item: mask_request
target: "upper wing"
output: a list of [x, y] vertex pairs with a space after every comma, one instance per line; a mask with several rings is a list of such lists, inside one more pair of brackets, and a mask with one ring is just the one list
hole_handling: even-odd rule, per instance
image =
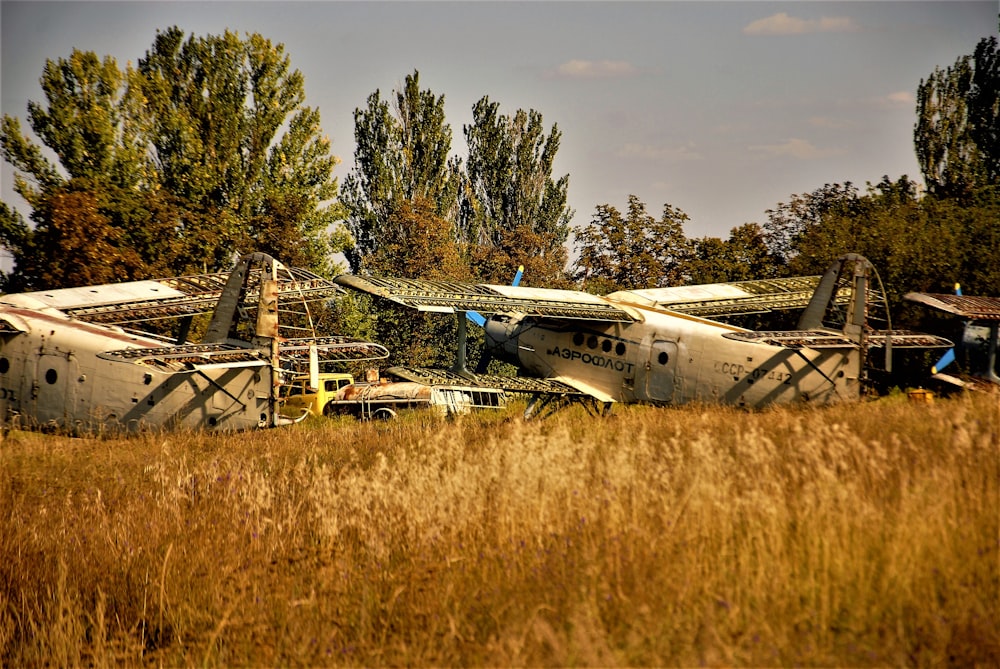
[[[13, 301], [25, 299], [58, 309], [73, 317], [91, 322], [110, 324], [122, 324], [181, 317], [212, 312], [226, 285], [229, 272], [207, 274], [31, 292], [5, 296]], [[278, 282], [279, 305], [295, 301], [325, 299], [337, 294], [340, 290], [335, 284], [307, 270], [290, 267], [291, 277]]]
[[904, 299], [915, 302], [971, 320], [994, 321], [1000, 321], [1000, 298], [956, 295], [952, 294], [909, 293], [904, 296]]
[[[610, 294], [606, 297], [614, 301], [652, 306], [700, 317], [734, 316], [807, 307], [820, 281], [820, 276], [796, 277], [670, 287], [641, 290], [622, 291]], [[838, 302], [846, 304], [849, 299], [849, 293], [845, 291], [837, 297]]]
[[421, 311], [446, 312], [477, 311], [483, 313], [519, 313], [533, 316], [606, 321], [636, 321], [642, 319], [626, 305], [616, 305], [600, 297], [578, 291], [426, 280], [361, 277], [354, 275], [342, 275], [333, 279], [337, 284], [384, 298]]

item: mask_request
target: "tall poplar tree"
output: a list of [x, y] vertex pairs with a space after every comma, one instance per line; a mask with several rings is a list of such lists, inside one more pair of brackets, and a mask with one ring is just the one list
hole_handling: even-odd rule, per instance
[[542, 285], [557, 285], [565, 281], [564, 268], [567, 258], [565, 244], [573, 211], [567, 206], [568, 174], [553, 180], [552, 169], [562, 135], [556, 125], [546, 134], [541, 113], [534, 110], [519, 110], [512, 116], [500, 115], [499, 104], [484, 97], [473, 106], [473, 123], [464, 127], [468, 148], [466, 168], [468, 183], [461, 209], [461, 229], [464, 240], [469, 244], [473, 272], [486, 281], [508, 281], [517, 265], [523, 265], [530, 280]]
[[980, 187], [1000, 185], [1000, 61], [997, 38], [992, 36], [980, 41], [973, 54], [960, 57], [953, 66], [944, 69], [936, 68], [925, 80], [921, 80], [917, 93], [917, 121], [914, 128], [915, 149], [928, 191], [938, 196], [967, 198]]
[[[426, 212], [428, 205], [439, 224], [448, 226], [448, 243], [455, 242], [454, 225], [462, 163], [456, 158], [450, 157], [452, 130], [445, 120], [444, 97], [419, 88], [419, 72], [406, 76], [402, 89], [394, 92], [394, 110], [377, 90], [369, 96], [366, 107], [355, 109], [355, 166], [345, 179], [340, 198], [346, 209], [346, 225], [354, 240], [354, 246], [345, 253], [353, 272], [373, 272], [375, 260], [383, 246], [397, 243], [408, 235], [400, 226], [413, 219], [404, 210], [420, 209]], [[446, 238], [436, 234], [434, 238], [442, 240]]]

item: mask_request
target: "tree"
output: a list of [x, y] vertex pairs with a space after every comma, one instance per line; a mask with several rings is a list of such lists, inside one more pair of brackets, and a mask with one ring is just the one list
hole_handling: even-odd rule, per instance
[[[137, 145], [135, 120], [128, 116], [123, 89], [123, 76], [112, 58], [99, 59], [95, 54], [74, 50], [69, 58], [47, 61], [40, 82], [49, 106], [29, 101], [28, 114], [32, 130], [60, 158], [61, 171], [44, 156], [40, 147], [22, 133], [19, 119], [5, 115], [0, 126], [0, 146], [5, 160], [15, 168], [15, 191], [31, 206], [33, 227], [12, 205], [0, 206], [0, 243], [12, 253], [17, 271], [4, 282], [8, 291], [76, 284], [90, 274], [79, 271], [79, 261], [86, 253], [87, 235], [91, 235], [95, 247], [107, 252], [130, 247], [128, 234], [116, 229], [114, 218], [102, 210], [99, 194], [143, 188], [144, 161]], [[129, 271], [140, 269], [142, 264], [131, 260], [118, 266]], [[80, 231], [72, 231], [72, 211], [80, 216]], [[96, 256], [103, 265], [110, 266], [115, 259]]]
[[546, 136], [541, 113], [534, 110], [518, 110], [512, 118], [499, 114], [499, 104], [484, 96], [473, 106], [473, 123], [463, 127], [469, 151], [465, 169], [469, 182], [462, 201], [460, 226], [461, 240], [469, 245], [473, 272], [481, 279], [487, 281], [507, 281], [517, 265], [524, 265], [531, 281], [546, 285], [558, 285], [565, 282], [564, 272], [567, 256], [564, 244], [567, 239], [572, 211], [567, 205], [568, 174], [555, 181], [551, 175], [561, 136], [556, 124]]
[[303, 76], [291, 69], [282, 48], [255, 34], [242, 41], [235, 34], [186, 39], [178, 28], [157, 33], [154, 45], [135, 69], [119, 70], [114, 60], [75, 50], [69, 58], [47, 62], [41, 80], [47, 103], [28, 103], [29, 121], [34, 134], [57, 156], [58, 165], [48, 160], [37, 143], [22, 133], [18, 119], [5, 116], [0, 127], [0, 142], [5, 160], [16, 168], [15, 187], [31, 208], [30, 223], [8, 203], [0, 207], [0, 243], [14, 255], [15, 271], [7, 281], [9, 289], [43, 288], [81, 280], [85, 273], [60, 271], [60, 262], [78, 256], [85, 240], [64, 233], [65, 212], [75, 209], [106, 244], [100, 248], [106, 265], [117, 267], [108, 279], [136, 279], [166, 272], [176, 274], [228, 269], [234, 253], [260, 250], [322, 270], [330, 255], [329, 225], [339, 217], [338, 205], [330, 202], [337, 190], [328, 141], [319, 134], [319, 113], [303, 106]]
[[191, 245], [196, 259], [208, 267], [228, 267], [233, 253], [253, 249], [322, 270], [330, 252], [327, 228], [342, 215], [339, 205], [329, 203], [338, 191], [331, 173], [338, 160], [329, 154], [329, 140], [321, 134], [319, 112], [304, 105], [304, 77], [292, 68], [283, 48], [255, 33], [242, 40], [230, 30], [218, 36], [184, 39], [184, 33], [175, 27], [156, 35], [154, 45], [130, 75], [130, 85], [142, 95], [144, 129], [153, 153], [159, 182], [165, 189], [215, 222], [215, 229], [199, 245]]
[[[345, 179], [340, 198], [346, 208], [346, 225], [354, 240], [354, 246], [345, 253], [353, 272], [358, 273], [373, 271], [370, 266], [383, 244], [404, 237], [406, 231], [398, 227], [409, 218], [399, 213], [420, 199], [422, 209], [429, 203], [435, 215], [452, 225], [455, 218], [460, 180], [460, 160], [449, 158], [451, 131], [444, 117], [444, 96], [435, 96], [431, 90], [419, 90], [419, 71], [406, 77], [402, 90], [395, 92], [395, 115], [377, 90], [369, 96], [366, 109], [355, 109], [355, 167]], [[453, 232], [447, 242], [455, 242]]]
[[686, 267], [689, 282], [693, 284], [739, 281], [774, 277], [780, 274], [781, 268], [779, 263], [769, 251], [762, 228], [757, 223], [748, 223], [732, 229], [727, 240], [711, 237], [700, 238], [691, 241], [691, 255]]
[[[452, 225], [437, 214], [433, 203], [425, 198], [419, 197], [411, 201], [403, 202], [399, 210], [393, 213], [391, 220], [392, 227], [400, 233], [384, 241], [370, 261], [369, 268], [375, 275], [436, 280], [466, 280], [470, 278], [469, 269], [454, 238]], [[385, 303], [373, 306], [374, 322], [371, 335], [390, 350], [390, 363], [426, 366], [448, 366], [452, 363], [457, 340], [455, 320], [437, 315], [419, 314], [403, 307]]]
[[811, 193], [792, 195], [788, 203], [779, 203], [775, 209], [767, 210], [768, 219], [762, 227], [764, 238], [770, 253], [783, 265], [789, 264], [799, 251], [798, 247], [801, 237], [807, 230], [821, 222], [827, 214], [841, 213], [850, 214], [857, 205], [858, 199], [858, 188], [849, 181], [842, 184], [827, 184]]
[[590, 223], [575, 234], [578, 257], [574, 264], [574, 276], [589, 291], [602, 293], [631, 289], [661, 287], [685, 283], [690, 246], [683, 232], [683, 224], [689, 217], [680, 210], [665, 203], [661, 219], [657, 220], [646, 212], [646, 206], [636, 195], [628, 195], [628, 215], [623, 217], [619, 211], [609, 204], [599, 205]]
[[942, 70], [938, 68], [919, 84], [917, 95], [917, 119], [914, 129], [915, 149], [928, 192], [939, 196], [967, 198], [979, 187], [1000, 184], [1000, 143], [997, 129], [1000, 124], [1000, 57], [995, 36], [980, 41], [973, 55], [962, 56], [952, 66]]

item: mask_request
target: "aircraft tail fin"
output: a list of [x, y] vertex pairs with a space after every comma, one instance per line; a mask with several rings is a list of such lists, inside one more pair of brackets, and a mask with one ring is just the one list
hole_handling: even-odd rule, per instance
[[[857, 345], [865, 358], [870, 343], [868, 339], [872, 332], [882, 328], [873, 327], [873, 321], [883, 321], [886, 333], [892, 333], [888, 306], [880, 280], [874, 267], [864, 256], [851, 253], [839, 257], [829, 267], [821, 279], [809, 303], [801, 315], [798, 325], [799, 330], [829, 329], [839, 331]], [[891, 337], [885, 337], [885, 371], [891, 371], [892, 346]], [[867, 364], [863, 358], [862, 368]]]
[[[868, 260], [859, 254], [846, 254], [834, 261], [822, 277], [809, 303], [800, 317], [797, 329], [804, 330], [823, 328], [839, 330], [859, 343], [870, 314], [872, 303], [879, 301], [880, 293], [873, 289], [872, 281], [876, 278], [874, 268]], [[844, 300], [845, 294], [849, 300]]]

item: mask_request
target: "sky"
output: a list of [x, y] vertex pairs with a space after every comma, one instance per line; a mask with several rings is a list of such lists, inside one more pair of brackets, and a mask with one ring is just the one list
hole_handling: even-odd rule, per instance
[[[38, 81], [47, 59], [67, 57], [74, 48], [114, 57], [122, 68], [146, 55], [158, 30], [176, 25], [190, 35], [254, 32], [283, 45], [293, 67], [304, 74], [307, 105], [318, 108], [334, 154], [343, 161], [334, 171], [341, 183], [353, 166], [354, 140], [353, 113], [377, 89], [386, 99], [416, 69], [422, 88], [443, 96], [455, 155], [465, 154], [463, 126], [471, 121], [473, 104], [486, 95], [510, 116], [519, 109], [540, 111], [547, 129], [556, 124], [562, 135], [552, 177], [568, 175], [573, 227], [589, 224], [597, 206], [607, 204], [626, 212], [628, 195], [636, 195], [657, 219], [667, 204], [688, 214], [687, 237], [727, 237], [734, 226], [766, 220], [766, 210], [829, 183], [877, 183], [883, 176], [921, 178], [912, 143], [916, 91], [922, 78], [972, 52], [981, 38], [997, 34], [998, 2], [712, 2], [571, 2], [423, 2], [249, 2], [236, 0], [208, 2], [0, 1], [0, 106], [4, 115], [19, 117], [27, 130], [27, 103], [44, 100]], [[0, 167], [3, 200], [29, 213], [12, 191], [13, 170], [5, 161]]]

